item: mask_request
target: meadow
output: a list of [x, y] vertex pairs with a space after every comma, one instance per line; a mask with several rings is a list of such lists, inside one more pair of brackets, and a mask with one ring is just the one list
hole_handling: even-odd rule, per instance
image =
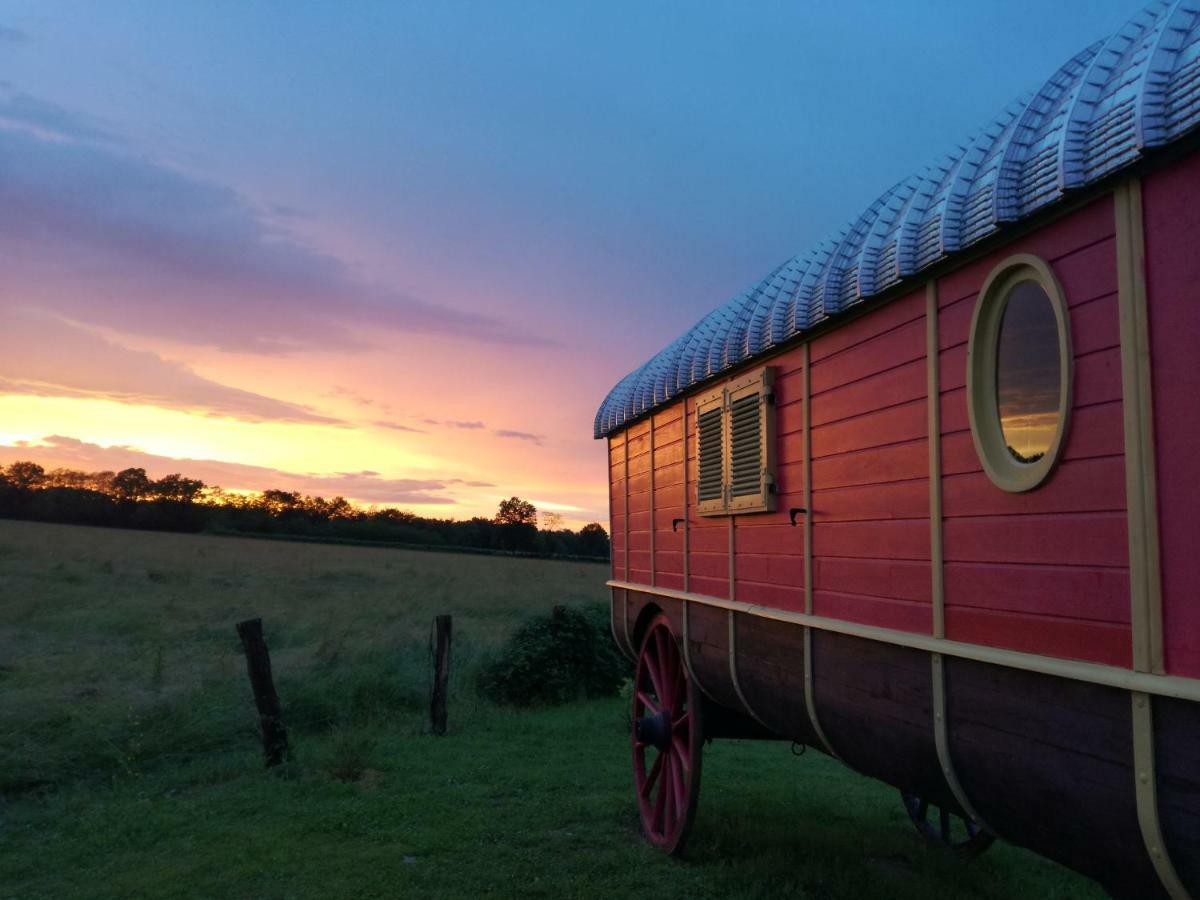
[[[786, 743], [714, 742], [706, 750], [700, 809], [686, 859], [667, 859], [641, 843], [632, 793], [625, 710], [619, 698], [583, 699], [555, 708], [517, 710], [492, 706], [475, 693], [475, 675], [522, 619], [560, 605], [606, 602], [605, 567], [596, 564], [265, 541], [0, 521], [0, 897], [662, 897], [1095, 898], [1103, 895], [1091, 882], [1003, 842], [970, 864], [932, 853], [920, 843], [892, 789], [856, 775], [812, 750], [797, 759]], [[234, 624], [261, 615], [295, 755], [286, 767], [264, 772], [253, 705]], [[439, 738], [426, 733], [429, 623], [440, 612], [455, 616], [449, 735]]]

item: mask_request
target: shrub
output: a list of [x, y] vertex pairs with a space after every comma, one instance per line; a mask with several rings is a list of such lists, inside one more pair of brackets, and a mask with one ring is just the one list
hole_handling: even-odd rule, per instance
[[617, 693], [623, 680], [628, 677], [628, 665], [613, 643], [609, 630], [607, 606], [597, 604], [576, 609], [557, 606], [550, 614], [527, 621], [508, 640], [494, 659], [481, 670], [478, 680], [479, 691], [489, 700], [501, 704], [521, 706], [561, 703], [581, 697], [611, 696]]

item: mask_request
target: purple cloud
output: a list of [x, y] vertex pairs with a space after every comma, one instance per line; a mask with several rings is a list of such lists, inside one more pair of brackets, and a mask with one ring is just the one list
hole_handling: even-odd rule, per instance
[[24, 299], [81, 321], [122, 331], [242, 352], [283, 353], [300, 350], [362, 347], [371, 341], [364, 336], [381, 328], [412, 333], [441, 334], [500, 344], [545, 345], [550, 342], [482, 313], [434, 304], [388, 286], [370, 285], [357, 278], [342, 260], [303, 244], [230, 188], [203, 180], [124, 150], [96, 122], [35, 98], [9, 92], [0, 102], [0, 157], [7, 161], [0, 183], [0, 252], [6, 260], [6, 282], [20, 286]]
[[391, 430], [423, 434], [427, 433], [424, 430], [404, 425], [400, 423], [384, 420], [375, 420], [372, 424], [378, 427]]
[[504, 438], [525, 441], [539, 446], [543, 446], [544, 438], [542, 435], [526, 432], [503, 429], [493, 431], [494, 436]]

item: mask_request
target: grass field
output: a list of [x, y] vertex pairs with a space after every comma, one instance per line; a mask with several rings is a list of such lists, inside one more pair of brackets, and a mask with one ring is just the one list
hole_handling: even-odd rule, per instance
[[[783, 743], [715, 742], [706, 751], [702, 800], [686, 861], [669, 860], [643, 846], [637, 833], [623, 709], [618, 700], [581, 701], [554, 709], [519, 711], [496, 708], [475, 696], [474, 673], [523, 617], [553, 605], [603, 601], [605, 569], [597, 565], [0, 522], [0, 897], [680, 897], [1101, 897], [1089, 881], [1002, 843], [969, 865], [928, 852], [918, 841], [893, 790], [854, 774], [812, 751], [797, 760]], [[283, 772], [262, 771], [254, 713], [233, 623], [256, 614], [263, 617], [296, 758]], [[450, 736], [435, 739], [424, 732], [430, 619], [443, 611], [456, 617]]]

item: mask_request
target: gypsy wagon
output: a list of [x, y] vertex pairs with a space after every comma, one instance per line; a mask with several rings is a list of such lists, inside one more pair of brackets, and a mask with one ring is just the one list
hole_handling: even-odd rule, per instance
[[1146, 8], [1114, 36], [1079, 53], [967, 143], [886, 192], [838, 235], [781, 266], [710, 314], [615, 386], [597, 413], [595, 435], [607, 439], [610, 456], [613, 637], [637, 665], [632, 755], [637, 799], [647, 840], [668, 851], [680, 850], [696, 809], [704, 738], [769, 735], [809, 745], [899, 789], [914, 821], [930, 839], [961, 853], [977, 852], [997, 834], [1085, 873], [1119, 895], [1200, 896], [1200, 364], [1200, 1], [1180, 0]]

